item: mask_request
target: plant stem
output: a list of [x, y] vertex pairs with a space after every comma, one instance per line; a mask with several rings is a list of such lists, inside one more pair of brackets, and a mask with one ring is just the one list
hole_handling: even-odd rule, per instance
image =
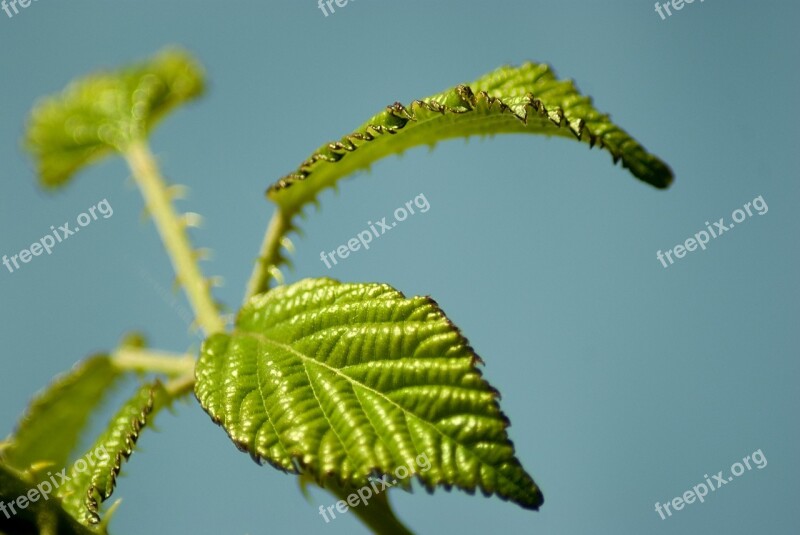
[[172, 400], [192, 392], [195, 382], [194, 370], [192, 370], [184, 375], [170, 381], [165, 385], [165, 389]]
[[[370, 530], [379, 535], [414, 535], [411, 531], [396, 517], [388, 501], [386, 492], [373, 496], [369, 502], [365, 504], [358, 503], [356, 507], [349, 508]], [[341, 500], [346, 501], [349, 495], [355, 493], [358, 489], [340, 486], [334, 481], [330, 480], [325, 483], [324, 488]]]
[[192, 392], [195, 382], [195, 376], [194, 372], [196, 361], [192, 355], [150, 350], [131, 347], [122, 347], [114, 352], [112, 359], [114, 365], [118, 370], [162, 374], [172, 378], [164, 386], [170, 401]]
[[281, 260], [280, 250], [283, 244], [283, 239], [291, 228], [291, 216], [286, 214], [279, 206], [276, 210], [270, 222], [260, 251], [258, 260], [249, 280], [244, 301], [257, 294], [267, 291], [269, 287], [269, 282]]
[[148, 350], [135, 348], [124, 347], [117, 350], [113, 356], [113, 362], [116, 367], [121, 370], [143, 372], [151, 372], [163, 374], [169, 377], [178, 377], [192, 372], [195, 365], [195, 358], [191, 355]]
[[207, 335], [223, 331], [226, 327], [211, 296], [210, 286], [201, 273], [185, 230], [185, 226], [176, 213], [153, 156], [145, 141], [134, 141], [125, 148], [124, 154], [136, 182], [144, 198], [146, 206], [154, 221], [180, 283], [183, 287], [197, 319], [198, 323]]

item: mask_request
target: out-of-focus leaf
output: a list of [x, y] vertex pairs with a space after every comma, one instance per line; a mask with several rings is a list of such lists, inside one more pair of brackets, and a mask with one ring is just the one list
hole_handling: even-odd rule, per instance
[[114, 151], [123, 151], [130, 142], [143, 139], [159, 120], [174, 108], [200, 95], [204, 87], [203, 71], [197, 62], [186, 52], [178, 49], [167, 49], [146, 61], [124, 69], [90, 75], [76, 80], [61, 93], [44, 99], [35, 106], [31, 113], [25, 137], [25, 145], [34, 158], [41, 184], [46, 187], [56, 187], [66, 184], [72, 176], [84, 166]]

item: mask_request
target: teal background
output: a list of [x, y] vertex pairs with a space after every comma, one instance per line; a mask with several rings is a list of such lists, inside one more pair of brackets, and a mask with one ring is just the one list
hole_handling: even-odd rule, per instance
[[[142, 217], [142, 202], [119, 158], [91, 167], [61, 192], [43, 192], [35, 183], [31, 163], [18, 147], [25, 117], [37, 97], [60, 90], [74, 76], [146, 57], [168, 43], [187, 47], [204, 63], [211, 83], [206, 97], [165, 120], [151, 142], [169, 179], [192, 189], [179, 208], [204, 215], [205, 227], [192, 233], [194, 245], [214, 250], [203, 271], [227, 279], [214, 295], [235, 311], [272, 209], [262, 194], [269, 183], [290, 171], [323, 142], [338, 138], [393, 101], [406, 102], [473, 79], [502, 64], [544, 60], [594, 98], [597, 106], [673, 167], [677, 180], [669, 191], [653, 190], [610, 162], [609, 154], [567, 140], [525, 136], [450, 141], [379, 162], [371, 171], [322, 194], [322, 211], [309, 210], [289, 281], [315, 276], [389, 283], [408, 294], [432, 294], [485, 360], [484, 376], [500, 391], [518, 456], [543, 489], [546, 502], [539, 513], [460, 491], [391, 495], [399, 514], [417, 533], [688, 534], [798, 533], [795, 501], [800, 494], [798, 355], [798, 120], [797, 2], [696, 1], [662, 22], [649, 1], [582, 2], [358, 0], [325, 19], [313, 0], [258, 2], [38, 1], [10, 20], [0, 11], [0, 254], [13, 254], [106, 197], [115, 212], [12, 274], [0, 267], [0, 437], [11, 430], [32, 394], [85, 355], [114, 347], [125, 331], [143, 330], [155, 348], [196, 351], [200, 338], [188, 332], [179, 310], [189, 307], [181, 294], [165, 299], [174, 279], [153, 225]], [[145, 433], [114, 497], [124, 500], [112, 524], [114, 533], [365, 533], [351, 512], [326, 525], [316, 510], [334, 499], [316, 490], [307, 504], [294, 478], [256, 464], [236, 449], [193, 399], [158, 417], [158, 432]], [[318, 257], [422, 192], [432, 207], [328, 271]], [[761, 194], [770, 212], [754, 217], [665, 270], [655, 257]], [[768, 467], [747, 473], [707, 498], [662, 521], [653, 509], [760, 448]], [[130, 383], [116, 393], [119, 399], [133, 391]]]

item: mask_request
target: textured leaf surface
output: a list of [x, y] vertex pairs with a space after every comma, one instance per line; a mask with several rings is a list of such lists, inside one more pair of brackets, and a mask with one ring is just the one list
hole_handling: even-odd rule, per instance
[[307, 203], [313, 201], [321, 190], [335, 184], [337, 180], [359, 170], [368, 168], [374, 161], [418, 145], [431, 145], [448, 138], [505, 133], [530, 133], [568, 137], [604, 148], [636, 177], [656, 187], [665, 188], [671, 183], [673, 176], [668, 166], [647, 151], [629, 135], [593, 107], [591, 98], [580, 94], [572, 82], [558, 80], [548, 65], [527, 63], [519, 67], [502, 67], [467, 85], [461, 85], [425, 99], [412, 102], [408, 107], [395, 103], [373, 117], [354, 132], [335, 142], [324, 145], [291, 174], [282, 179], [268, 189], [268, 196], [291, 216]]
[[[408, 298], [385, 284], [344, 284], [328, 279], [308, 279], [252, 298], [239, 314], [234, 333], [210, 336], [203, 347], [197, 369], [196, 396], [213, 420], [221, 424], [238, 447], [286, 472], [307, 472], [320, 481], [331, 475], [349, 487], [365, 485], [369, 475], [390, 474], [402, 465], [416, 475], [430, 491], [436, 484], [492, 493], [534, 510], [543, 502], [540, 491], [515, 456], [506, 432], [508, 421], [497, 404], [497, 392], [483, 380], [476, 366], [480, 359], [434, 301], [426, 297]], [[421, 471], [414, 460], [423, 453], [430, 459], [430, 469]]]
[[64, 466], [85, 427], [92, 412], [96, 409], [119, 376], [108, 355], [97, 355], [80, 362], [71, 370], [57, 379], [48, 387], [34, 398], [14, 433], [9, 439], [9, 444], [0, 457], [6, 463], [20, 470], [25, 470], [37, 462], [48, 462], [57, 467]]
[[35, 502], [29, 502], [24, 509], [18, 507], [15, 502], [20, 496], [26, 496], [31, 489], [36, 489], [38, 485], [48, 480], [47, 476], [38, 479], [0, 463], [0, 500], [4, 505], [7, 514], [0, 512], [0, 534], [17, 535], [21, 534], [58, 535], [98, 535], [106, 531], [84, 527], [62, 509], [58, 500], [50, 497], [46, 500], [39, 494]]
[[[112, 419], [107, 428], [87, 454], [73, 464], [67, 475], [71, 479], [58, 489], [58, 495], [62, 500], [65, 510], [85, 525], [93, 525], [100, 522], [99, 505], [109, 498], [113, 492], [123, 462], [129, 458], [143, 428], [147, 425], [151, 414], [158, 404], [162, 403], [168, 398], [159, 382], [152, 384], [144, 385], [118, 412]], [[82, 459], [84, 464], [79, 464]]]
[[177, 106], [202, 94], [204, 84], [202, 70], [192, 57], [180, 50], [167, 50], [142, 63], [123, 70], [92, 75], [76, 80], [60, 94], [45, 99], [34, 108], [28, 123], [25, 142], [27, 147], [34, 157], [42, 186], [53, 187], [63, 185], [83, 166], [115, 150], [120, 151], [132, 141], [143, 139], [161, 117]]

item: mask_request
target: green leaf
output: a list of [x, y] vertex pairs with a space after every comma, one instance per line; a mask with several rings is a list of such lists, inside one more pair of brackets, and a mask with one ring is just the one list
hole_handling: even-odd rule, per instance
[[69, 480], [58, 489], [58, 496], [62, 500], [64, 508], [75, 518], [85, 525], [97, 525], [100, 521], [99, 507], [112, 495], [123, 462], [129, 458], [143, 428], [147, 425], [154, 410], [169, 398], [160, 382], [142, 386], [138, 391], [118, 412], [112, 419], [107, 428], [86, 455], [76, 461], [68, 472]]
[[672, 182], [673, 176], [668, 166], [647, 151], [625, 132], [592, 106], [591, 98], [581, 95], [571, 81], [558, 81], [548, 65], [527, 63], [519, 67], [502, 67], [468, 85], [461, 85], [425, 99], [412, 102], [408, 107], [395, 103], [337, 142], [325, 144], [294, 171], [269, 188], [268, 195], [288, 216], [292, 216], [306, 204], [313, 201], [322, 189], [333, 186], [338, 180], [358, 170], [366, 169], [374, 162], [386, 156], [399, 153], [418, 145], [433, 145], [438, 141], [450, 138], [505, 133], [528, 133], [567, 137], [604, 148], [636, 177], [656, 187], [665, 188]]
[[119, 376], [108, 355], [96, 355], [76, 364], [74, 368], [54, 381], [50, 386], [36, 396], [19, 423], [15, 432], [9, 439], [9, 443], [0, 456], [3, 462], [20, 470], [25, 470], [37, 463], [49, 463], [58, 467], [64, 466], [84, 429], [92, 412], [98, 407]]
[[[26, 473], [18, 471], [11, 467], [0, 464], [0, 530], [0, 534], [8, 534], [21, 535], [25, 534], [54, 535], [96, 535], [105, 533], [105, 530], [84, 527], [62, 509], [58, 500], [48, 495], [46, 499], [39, 489], [46, 490], [45, 483], [51, 486], [47, 478], [35, 479]], [[26, 497], [34, 488], [38, 491], [30, 497], [36, 498], [35, 502], [22, 503], [26, 506], [23, 510], [16, 502], [20, 497]]]
[[24, 142], [34, 158], [41, 184], [46, 187], [62, 186], [82, 167], [114, 151], [121, 152], [131, 142], [144, 139], [158, 121], [172, 109], [200, 95], [204, 89], [203, 70], [188, 53], [177, 49], [167, 49], [145, 62], [120, 70], [95, 74], [74, 81], [60, 94], [47, 98], [35, 106], [31, 113]]
[[[471, 492], [477, 489], [509, 499], [526, 508], [538, 509], [543, 495], [517, 459], [506, 432], [509, 423], [497, 404], [498, 392], [485, 382], [475, 364], [481, 361], [465, 339], [430, 297], [408, 298], [385, 284], [344, 284], [328, 279], [309, 279], [253, 297], [240, 311], [233, 334], [215, 334], [204, 343], [198, 364], [195, 394], [214, 421], [222, 425], [238, 448], [287, 472], [307, 472], [320, 482], [332, 475], [346, 487], [361, 487], [372, 474], [391, 474], [404, 466], [431, 491], [435, 485], [456, 486]], [[427, 456], [429, 469], [422, 471], [417, 461], [421, 455]]]

